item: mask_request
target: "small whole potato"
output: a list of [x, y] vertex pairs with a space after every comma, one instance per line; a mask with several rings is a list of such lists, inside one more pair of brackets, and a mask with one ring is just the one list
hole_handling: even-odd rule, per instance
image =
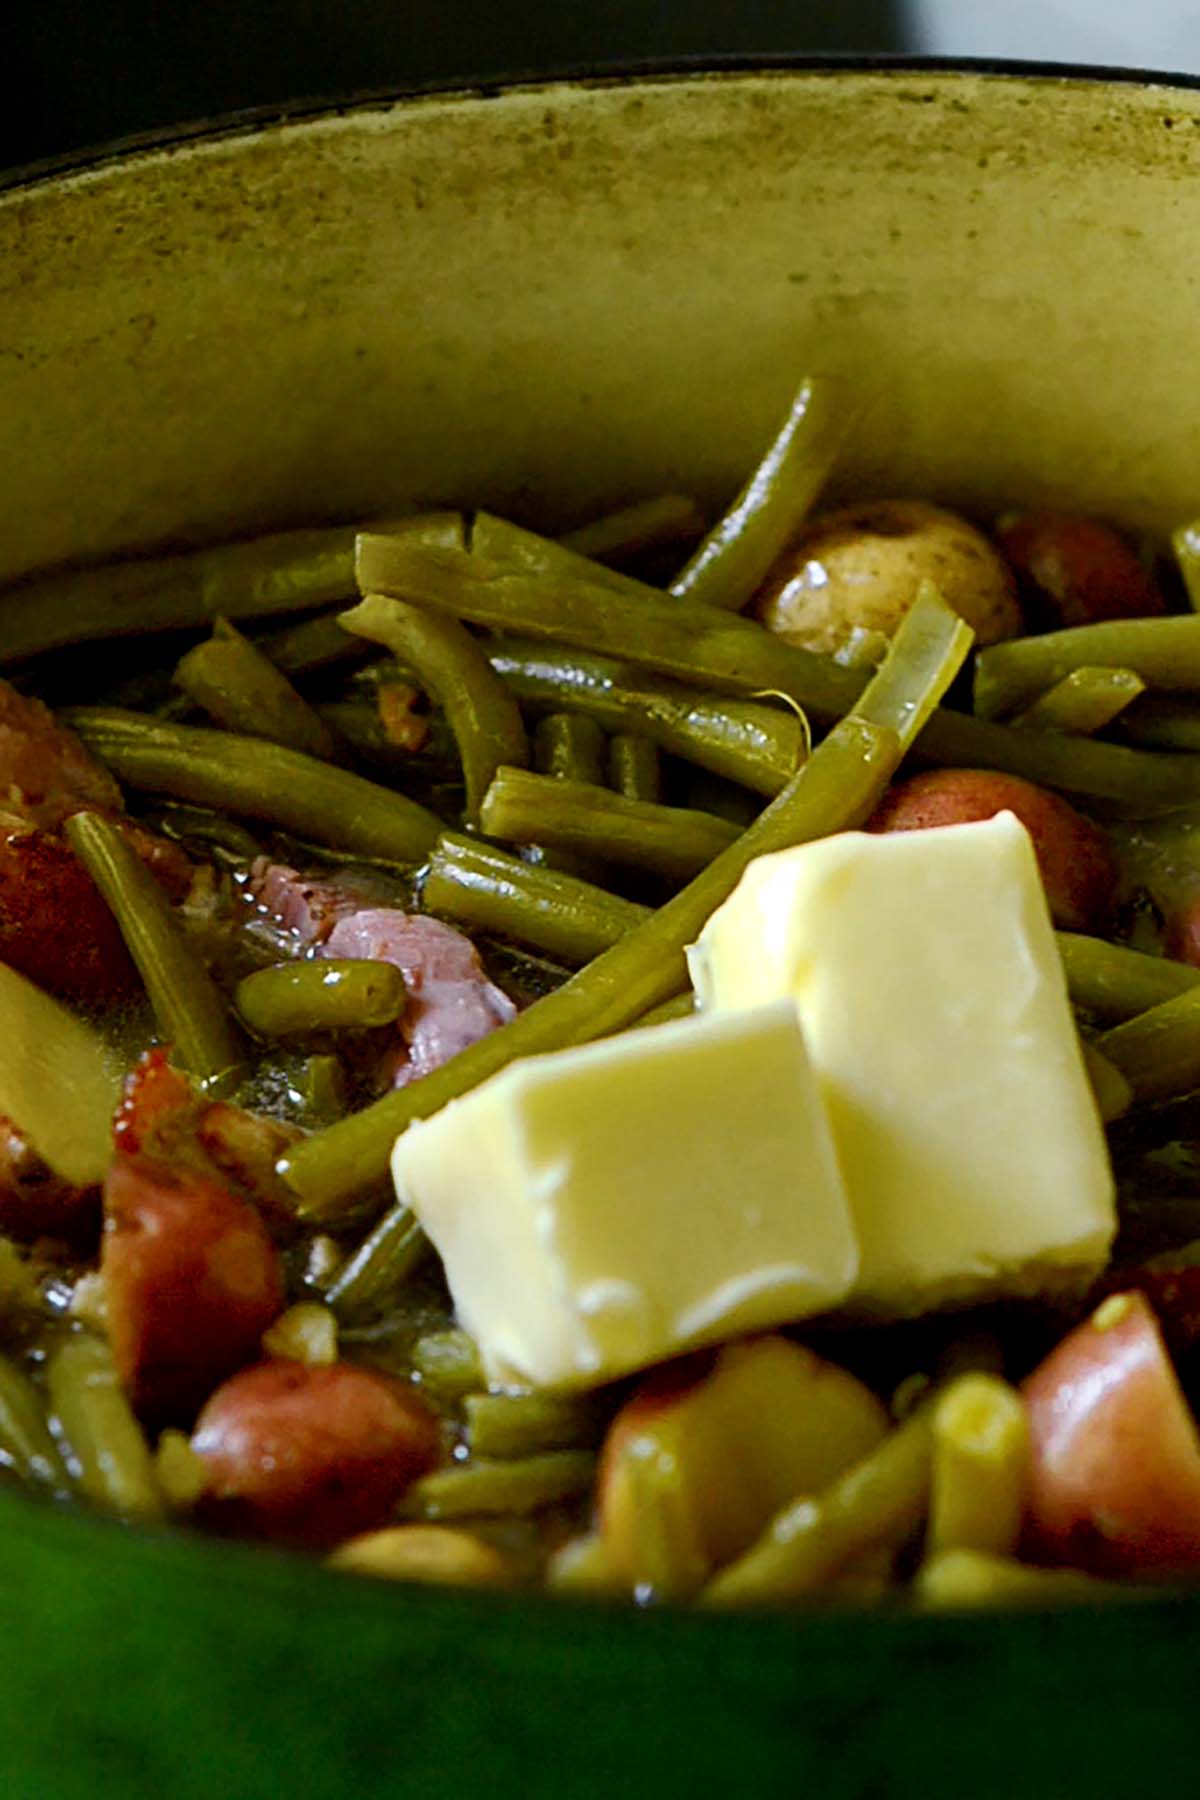
[[1014, 776], [985, 770], [949, 769], [925, 772], [892, 786], [866, 828], [878, 832], [921, 829], [984, 820], [1010, 810], [1030, 834], [1054, 922], [1063, 929], [1081, 931], [1095, 930], [1110, 910], [1119, 876], [1115, 854], [1104, 830], [1056, 795]]
[[895, 499], [851, 505], [815, 516], [777, 561], [751, 603], [751, 610], [772, 631], [792, 644], [835, 655], [861, 630], [892, 635], [915, 600], [921, 581], [933, 581], [945, 601], [975, 630], [977, 642], [984, 645], [1017, 635], [1023, 627], [1014, 578], [1003, 558], [979, 530], [954, 513], [918, 500]]
[[1051, 628], [1080, 626], [1109, 620], [1160, 615], [1166, 608], [1153, 578], [1117, 530], [1100, 521], [1046, 512], [1017, 515], [1001, 522], [996, 535], [1017, 576], [1020, 591], [1034, 623]]

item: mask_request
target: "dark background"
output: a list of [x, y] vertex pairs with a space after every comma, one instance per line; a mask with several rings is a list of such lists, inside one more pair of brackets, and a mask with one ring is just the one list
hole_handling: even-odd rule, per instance
[[583, 65], [769, 52], [886, 52], [904, 48], [908, 33], [904, 0], [595, 0], [367, 0], [221, 0], [186, 5], [141, 0], [18, 0], [0, 31], [9, 96], [0, 113], [0, 164], [17, 165], [125, 136], [245, 109], [427, 83], [559, 71]]

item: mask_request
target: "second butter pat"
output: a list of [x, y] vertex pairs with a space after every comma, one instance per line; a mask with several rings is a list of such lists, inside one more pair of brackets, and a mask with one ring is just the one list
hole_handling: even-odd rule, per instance
[[1088, 1082], [1029, 834], [1010, 813], [983, 822], [892, 834], [848, 833], [759, 859], [711, 919], [688, 957], [701, 1005], [719, 1013], [789, 997], [796, 1003], [827, 1105], [859, 1239], [861, 1267], [850, 1310], [876, 1317], [904, 1316], [992, 1295], [1053, 1291], [1083, 1281], [1103, 1266], [1115, 1229], [1113, 1182], [1106, 1144]]
[[794, 1008], [788, 1001], [737, 1014], [659, 1025], [579, 1048], [518, 1062], [398, 1138], [392, 1164], [396, 1192], [414, 1210], [442, 1258], [460, 1322], [477, 1340], [491, 1379], [555, 1387], [592, 1386], [694, 1347], [827, 1310], [845, 1297], [857, 1274], [858, 1253], [829, 1129]]

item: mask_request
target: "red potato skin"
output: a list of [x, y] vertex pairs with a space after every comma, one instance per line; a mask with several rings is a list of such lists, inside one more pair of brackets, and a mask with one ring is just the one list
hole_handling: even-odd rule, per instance
[[1117, 619], [1156, 616], [1167, 610], [1155, 582], [1119, 533], [1100, 521], [1047, 512], [1034, 512], [1006, 521], [997, 532], [998, 542], [1016, 575], [1028, 615], [1046, 628], [1070, 627]]
[[1200, 967], [1200, 897], [1188, 902], [1173, 913], [1166, 923], [1163, 940], [1164, 955], [1194, 967]]
[[873, 832], [915, 830], [986, 820], [1005, 810], [1013, 813], [1030, 834], [1053, 918], [1062, 929], [1093, 932], [1102, 925], [1112, 905], [1118, 882], [1118, 862], [1103, 830], [1058, 796], [1014, 776], [983, 770], [949, 769], [924, 772], [892, 786], [866, 827]]
[[211, 1397], [198, 1418], [191, 1446], [208, 1464], [211, 1482], [200, 1515], [213, 1529], [310, 1549], [328, 1549], [344, 1539], [386, 1525], [407, 1486], [439, 1461], [440, 1441], [438, 1422], [408, 1387], [383, 1373], [346, 1363], [312, 1366], [280, 1359], [258, 1364], [234, 1376]]
[[1147, 1570], [1193, 1567], [1200, 1564], [1200, 1437], [1168, 1356], [1151, 1307], [1142, 1292], [1119, 1296], [1129, 1304], [1121, 1317], [1101, 1330], [1094, 1315], [1065, 1338], [1025, 1382], [1021, 1390], [1029, 1411], [1032, 1450], [1027, 1549], [1034, 1558], [1110, 1575]]
[[0, 843], [0, 959], [45, 990], [71, 1002], [110, 1004], [138, 991], [139, 980], [113, 916], [86, 870], [65, 844], [43, 832], [13, 835]]
[[258, 1356], [261, 1336], [283, 1309], [284, 1289], [278, 1258], [261, 1218], [247, 1202], [203, 1174], [118, 1154], [105, 1181], [101, 1271], [105, 1287], [110, 1339], [118, 1374], [139, 1416], [153, 1425], [189, 1422], [202, 1402], [222, 1380]]

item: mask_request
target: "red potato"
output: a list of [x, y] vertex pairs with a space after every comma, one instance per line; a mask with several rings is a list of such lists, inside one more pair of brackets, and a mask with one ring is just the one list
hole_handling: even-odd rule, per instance
[[1034, 1557], [1106, 1574], [1200, 1565], [1200, 1437], [1170, 1361], [1151, 1307], [1142, 1293], [1130, 1292], [1111, 1296], [1046, 1358], [1021, 1389], [1029, 1411], [1032, 1447], [1027, 1546]]
[[112, 1350], [120, 1378], [138, 1415], [155, 1424], [188, 1421], [217, 1384], [258, 1355], [262, 1334], [284, 1308], [284, 1290], [278, 1258], [261, 1218], [247, 1202], [202, 1174], [118, 1154], [105, 1181], [101, 1261]]
[[1110, 909], [1117, 887], [1118, 865], [1112, 846], [1101, 828], [1058, 796], [1014, 776], [983, 770], [949, 769], [924, 772], [892, 786], [866, 828], [875, 832], [922, 829], [985, 820], [1005, 810], [1013, 813], [1030, 833], [1054, 922], [1064, 929], [1086, 931], [1098, 929]]
[[1163, 940], [1164, 955], [1194, 967], [1200, 967], [1200, 896], [1178, 907], [1166, 921]]
[[191, 1446], [208, 1464], [211, 1484], [202, 1508], [206, 1520], [216, 1528], [296, 1546], [322, 1549], [389, 1523], [395, 1506], [411, 1482], [436, 1465], [440, 1447], [438, 1422], [409, 1387], [383, 1373], [349, 1364], [309, 1365], [289, 1361], [260, 1363], [234, 1376], [209, 1399], [198, 1419]]
[[0, 840], [0, 960], [22, 973], [40, 987], [64, 999], [97, 1004], [111, 1003], [139, 990], [139, 980], [113, 916], [86, 870], [66, 845], [42, 832], [29, 832]]
[[1153, 579], [1121, 535], [1110, 526], [1099, 521], [1048, 512], [1032, 512], [1003, 521], [996, 537], [1016, 574], [1028, 609], [1048, 627], [1071, 627], [1115, 619], [1161, 615], [1166, 607]]
[[93, 1237], [99, 1221], [99, 1189], [80, 1188], [56, 1175], [11, 1120], [0, 1115], [0, 1234], [26, 1243], [43, 1236], [70, 1239]]

